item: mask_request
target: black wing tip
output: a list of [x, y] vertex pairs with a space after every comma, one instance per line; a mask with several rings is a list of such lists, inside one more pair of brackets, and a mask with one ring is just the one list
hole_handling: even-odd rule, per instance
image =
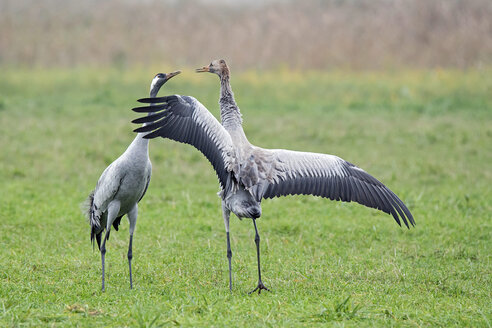
[[132, 111], [139, 113], [150, 113], [157, 112], [163, 109], [168, 109], [169, 107], [170, 106], [166, 103], [158, 105], [152, 105], [140, 107], [136, 107], [132, 108]]
[[415, 227], [416, 225], [416, 223], [413, 217], [413, 216], [407, 208], [404, 209], [406, 209], [405, 213], [410, 224], [411, 225], [407, 225], [410, 230], [410, 226]]
[[157, 131], [156, 131], [149, 133], [143, 136], [144, 139], [153, 139], [157, 137], [158, 135]]
[[416, 224], [414, 220], [413, 216], [404, 203], [395, 195], [397, 202], [395, 205], [399, 206], [403, 213], [400, 213], [400, 215], [404, 222], [408, 230], [411, 226], [414, 227], [415, 227]]
[[154, 97], [150, 98], [146, 97], [148, 98], [141, 98], [137, 100], [137, 102], [144, 103], [158, 103], [163, 101], [159, 100], [162, 98], [156, 98]]
[[131, 109], [133, 111], [139, 113], [152, 112], [156, 110], [151, 106], [146, 106], [144, 107], [135, 107]]
[[145, 116], [146, 117], [142, 117], [132, 120], [131, 123], [135, 124], [139, 124], [147, 122], [144, 119], [148, 118]]
[[[410, 216], [408, 218], [410, 223], [412, 227], [416, 227], [416, 222], [415, 222], [413, 217], [410, 213]], [[410, 230], [410, 227], [409, 228]]]
[[98, 243], [98, 248], [100, 251], [101, 247], [101, 237], [102, 233], [100, 233], [96, 235], [97, 245]]
[[[410, 230], [411, 227], [415, 227], [416, 226], [416, 222], [415, 222], [413, 217], [407, 208], [408, 213], [404, 213], [406, 214], [406, 216], [400, 215], [400, 217], [403, 221], [407, 229]], [[403, 226], [397, 221], [398, 225], [399, 224], [401, 228]]]
[[161, 133], [160, 129], [156, 129], [156, 130], [150, 132], [143, 136], [144, 139], [153, 139], [162, 135], [159, 134]]
[[[133, 111], [139, 113], [143, 110], [142, 107], [134, 107], [130, 109]], [[146, 105], [145, 107], [147, 107]]]
[[94, 250], [94, 240], [96, 240], [98, 247], [99, 251], [101, 247], [101, 238], [102, 232], [97, 233], [95, 230], [95, 228], [92, 228], [91, 231], [91, 243]]
[[144, 103], [149, 103], [151, 104], [165, 102], [170, 99], [172, 99], [173, 96], [166, 96], [162, 97], [151, 97], [141, 98], [137, 100], [137, 102]]
[[151, 128], [149, 131], [148, 125], [147, 126], [143, 126], [135, 129], [132, 131], [136, 133], [149, 132], [153, 130]]
[[396, 213], [392, 213], [396, 220], [399, 224], [401, 228], [400, 222], [398, 222], [397, 218], [402, 220], [406, 227], [410, 230], [410, 225], [415, 226], [415, 222], [411, 213], [401, 199], [394, 193], [388, 188], [383, 185], [380, 189], [384, 192], [384, 196], [388, 198], [392, 211]]

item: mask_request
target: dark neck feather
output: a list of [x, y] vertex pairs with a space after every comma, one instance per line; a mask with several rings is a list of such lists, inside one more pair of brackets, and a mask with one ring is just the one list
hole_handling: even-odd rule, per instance
[[226, 72], [220, 76], [221, 87], [219, 103], [221, 111], [221, 117], [222, 125], [227, 128], [234, 128], [242, 126], [242, 116], [238, 107], [235, 101], [233, 92], [230, 83], [229, 73]]

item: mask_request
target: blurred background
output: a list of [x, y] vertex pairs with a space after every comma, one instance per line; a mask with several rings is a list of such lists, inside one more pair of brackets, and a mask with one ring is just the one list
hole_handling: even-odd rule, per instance
[[[0, 326], [147, 327], [177, 325], [192, 327], [310, 326], [318, 322], [350, 327], [490, 327], [492, 284], [492, 147], [492, 0], [326, 0], [280, 1], [22, 0], [0, 0], [0, 261]], [[285, 197], [263, 201], [260, 225], [265, 284], [275, 292], [259, 297], [244, 297], [256, 280], [254, 233], [250, 221], [231, 218], [234, 282], [233, 298], [229, 293], [224, 231], [216, 176], [207, 160], [193, 147], [168, 140], [152, 140], [149, 145], [154, 174], [147, 193], [140, 203], [134, 250], [134, 291], [127, 290], [128, 225], [125, 218], [118, 233], [112, 231], [108, 255], [108, 292], [100, 294], [100, 255], [91, 249], [89, 227], [79, 208], [105, 168], [126, 149], [134, 137], [136, 99], [146, 97], [154, 74], [179, 69], [184, 72], [164, 85], [159, 95], [182, 94], [195, 96], [219, 119], [219, 82], [216, 76], [192, 71], [217, 58], [225, 58], [233, 71], [231, 83], [244, 120], [244, 130], [251, 143], [267, 148], [281, 148], [333, 154], [361, 167], [391, 188], [411, 210], [417, 224], [416, 229], [399, 229], [390, 216], [352, 203], [333, 202], [315, 197]]]
[[286, 65], [300, 69], [324, 69], [341, 68], [345, 69], [428, 68], [454, 68], [465, 69], [492, 64], [492, 0], [380, 0], [236, 1], [216, 0], [188, 1], [166, 0], [162, 1], [110, 0], [106, 1], [90, 0], [84, 1], [66, 0], [0, 0], [0, 65], [56, 67], [68, 67], [86, 65], [122, 67], [165, 63], [171, 66], [204, 65], [213, 57], [227, 58], [235, 69], [264, 69]]

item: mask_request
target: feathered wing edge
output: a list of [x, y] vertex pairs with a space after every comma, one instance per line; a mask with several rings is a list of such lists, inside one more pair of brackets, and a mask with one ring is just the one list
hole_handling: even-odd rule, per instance
[[91, 227], [91, 242], [94, 249], [94, 241], [96, 238], [99, 250], [100, 248], [101, 239], [101, 235], [100, 226], [100, 216], [96, 214], [97, 209], [94, 203], [94, 198], [95, 190], [92, 190], [86, 200], [82, 203], [81, 208]]
[[396, 222], [401, 225], [400, 218], [407, 227], [415, 224], [412, 214], [401, 200], [387, 187], [375, 178], [356, 166], [340, 158], [330, 155], [282, 150], [271, 150], [276, 154], [277, 160], [282, 166], [280, 171], [271, 178], [272, 182], [262, 186], [260, 197], [267, 198], [299, 194], [308, 194], [345, 202], [353, 201], [371, 208], [377, 209], [392, 215]]
[[234, 170], [234, 155], [232, 141], [229, 135], [217, 120], [199, 101], [192, 97], [186, 96], [173, 95], [159, 98], [149, 98], [139, 99], [138, 101], [144, 103], [152, 103], [165, 102], [161, 105], [135, 108], [133, 110], [137, 112], [150, 112], [150, 115], [133, 120], [132, 123], [147, 123], [133, 132], [149, 132], [143, 137], [149, 139], [159, 137], [166, 138], [191, 145], [200, 151], [209, 161], [212, 165], [218, 177], [220, 184], [223, 189], [231, 188], [231, 181], [229, 172]]
[[[96, 240], [99, 251], [101, 246], [102, 233], [106, 227], [101, 227], [101, 216], [105, 215], [105, 213], [101, 213], [98, 209], [94, 202], [94, 198], [95, 190], [93, 190], [86, 199], [81, 205], [81, 209], [84, 215], [87, 219], [91, 227], [91, 242], [94, 249], [94, 240]], [[119, 216], [114, 220], [112, 225], [117, 232], [123, 216]], [[109, 240], [109, 234], [108, 237]]]

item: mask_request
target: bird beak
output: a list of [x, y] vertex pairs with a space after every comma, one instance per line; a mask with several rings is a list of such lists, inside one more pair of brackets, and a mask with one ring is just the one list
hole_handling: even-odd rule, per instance
[[178, 71], [172, 72], [167, 74], [166, 77], [167, 75], [167, 80], [168, 80], [173, 77], [181, 73], [181, 72], [179, 69]]
[[195, 69], [196, 73], [205, 72], [209, 72], [209, 68], [208, 66], [204, 66], [204, 67], [196, 69], [196, 71]]

